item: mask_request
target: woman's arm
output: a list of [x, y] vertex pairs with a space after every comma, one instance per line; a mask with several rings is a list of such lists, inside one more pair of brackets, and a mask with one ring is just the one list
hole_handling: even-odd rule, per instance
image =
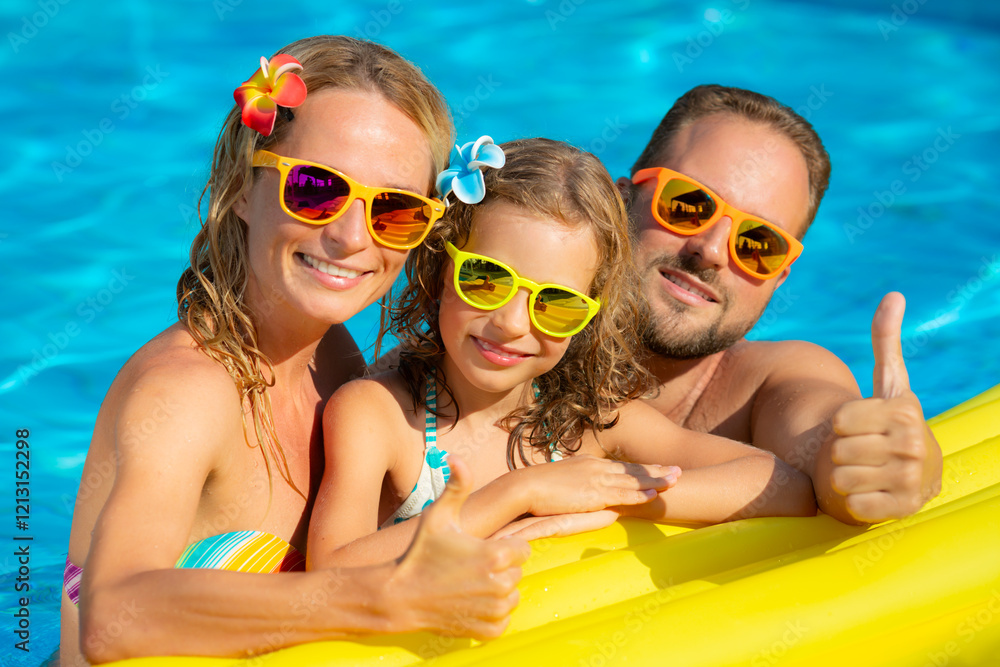
[[[147, 371], [122, 392], [119, 405], [108, 406], [116, 416], [117, 471], [113, 489], [95, 526], [81, 591], [81, 648], [92, 663], [139, 656], [185, 654], [241, 656], [302, 642], [376, 632], [453, 629], [457, 614], [467, 619], [463, 627], [472, 636], [497, 636], [516, 602], [516, 584], [526, 552], [522, 542], [514, 540], [491, 544], [465, 536], [454, 528], [456, 510], [446, 504], [438, 521], [431, 518], [402, 562], [355, 570], [267, 575], [205, 570], [175, 570], [172, 566], [189, 540], [206, 480], [216, 471], [219, 454], [232, 444], [232, 432], [243, 434], [239, 403], [228, 375], [204, 371], [203, 365], [192, 364], [190, 368], [172, 368], [169, 372]], [[119, 437], [162, 405], [170, 406], [161, 422], [142, 439]], [[458, 505], [468, 491], [465, 484]]]
[[599, 435], [600, 443], [609, 454], [626, 460], [678, 465], [684, 472], [676, 485], [648, 504], [623, 509], [624, 514], [662, 521], [701, 523], [713, 523], [756, 516], [813, 516], [817, 508], [810, 478], [768, 452], [720, 437], [682, 429], [645, 402], [635, 401], [623, 406], [619, 423]]

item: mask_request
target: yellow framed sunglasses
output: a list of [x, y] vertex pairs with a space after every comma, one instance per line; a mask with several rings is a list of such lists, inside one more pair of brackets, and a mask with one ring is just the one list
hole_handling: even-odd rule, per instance
[[804, 249], [801, 242], [774, 224], [736, 209], [695, 179], [666, 168], [659, 167], [640, 170], [631, 178], [635, 185], [657, 178], [656, 190], [652, 202], [652, 214], [659, 224], [677, 234], [688, 236], [703, 233], [726, 215], [733, 221], [729, 242], [730, 255], [740, 268], [754, 277], [765, 280], [775, 278], [798, 258]]
[[520, 276], [511, 268], [498, 260], [482, 255], [462, 251], [448, 241], [445, 247], [454, 264], [454, 286], [457, 293], [464, 302], [476, 308], [489, 311], [497, 309], [509, 302], [521, 286], [529, 290], [529, 317], [535, 327], [547, 335], [560, 338], [572, 336], [582, 330], [600, 310], [600, 300], [591, 298], [571, 288], [555, 284], [540, 284]]
[[318, 163], [278, 155], [267, 150], [256, 150], [252, 157], [252, 166], [276, 168], [280, 173], [279, 194], [282, 209], [294, 219], [314, 225], [325, 225], [339, 218], [357, 198], [364, 201], [368, 231], [377, 242], [390, 248], [403, 250], [414, 248], [424, 240], [435, 221], [443, 215], [445, 208], [443, 201], [401, 189], [365, 186], [337, 170]]

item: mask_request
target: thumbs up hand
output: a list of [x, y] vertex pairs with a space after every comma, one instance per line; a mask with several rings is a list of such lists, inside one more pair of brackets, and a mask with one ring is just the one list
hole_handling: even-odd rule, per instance
[[884, 297], [872, 320], [872, 340], [875, 359], [873, 397], [846, 403], [838, 409], [833, 418], [834, 441], [831, 450], [832, 463], [831, 482], [834, 490], [845, 497], [847, 510], [858, 522], [873, 523], [907, 516], [917, 511], [940, 491], [941, 471], [941, 451], [926, 425], [919, 400], [911, 390], [901, 348], [901, 332], [905, 303], [902, 293], [892, 292]]
[[452, 636], [463, 636], [483, 639], [500, 636], [509, 623], [510, 615], [519, 600], [517, 585], [522, 575], [521, 566], [531, 553], [525, 540], [512, 537], [499, 540], [482, 540], [462, 532], [460, 514], [473, 486], [471, 476], [464, 462], [455, 455], [449, 459], [451, 474], [445, 493], [422, 514], [419, 527], [408, 550], [400, 559], [387, 594], [392, 598], [397, 611], [407, 617], [396, 627], [404, 631], [429, 630]]

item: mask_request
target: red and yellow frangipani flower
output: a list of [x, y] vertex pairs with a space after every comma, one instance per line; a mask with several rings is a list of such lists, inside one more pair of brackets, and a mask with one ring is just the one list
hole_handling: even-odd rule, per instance
[[278, 54], [269, 61], [263, 56], [260, 60], [261, 66], [253, 76], [234, 91], [234, 99], [242, 110], [242, 120], [244, 124], [266, 136], [270, 136], [275, 123], [278, 106], [289, 107], [299, 106], [306, 98], [307, 90], [303, 80], [291, 70], [302, 69], [301, 63], [295, 58], [287, 54]]

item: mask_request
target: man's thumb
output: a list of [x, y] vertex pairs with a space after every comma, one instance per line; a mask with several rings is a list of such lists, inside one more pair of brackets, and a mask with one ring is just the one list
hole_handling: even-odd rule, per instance
[[901, 347], [901, 330], [905, 308], [905, 298], [898, 292], [890, 292], [882, 300], [873, 318], [872, 325], [872, 340], [874, 356], [873, 393], [874, 398], [892, 398], [901, 395], [909, 389], [909, 381]]

